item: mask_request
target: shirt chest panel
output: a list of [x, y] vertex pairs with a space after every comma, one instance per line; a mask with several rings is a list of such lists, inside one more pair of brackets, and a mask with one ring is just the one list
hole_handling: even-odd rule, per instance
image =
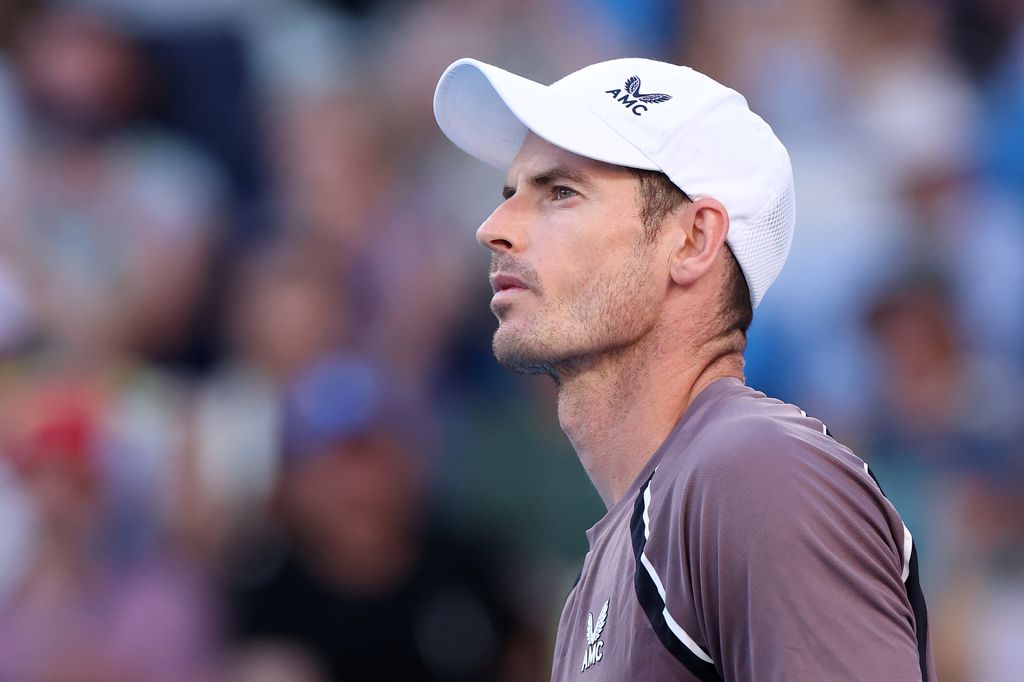
[[627, 515], [595, 538], [585, 561], [579, 582], [569, 595], [560, 620], [554, 659], [552, 680], [560, 682], [568, 680], [587, 682], [640, 679], [649, 680], [679, 680], [686, 682], [693, 679], [658, 639], [638, 602], [635, 590], [636, 562], [629, 530], [629, 520]]

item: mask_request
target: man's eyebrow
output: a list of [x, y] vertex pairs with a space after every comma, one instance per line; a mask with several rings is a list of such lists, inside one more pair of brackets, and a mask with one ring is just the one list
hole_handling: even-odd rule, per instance
[[[591, 175], [579, 169], [563, 165], [559, 165], [547, 169], [533, 176], [529, 183], [538, 187], [544, 187], [560, 181], [566, 181], [584, 186], [591, 187], [593, 183]], [[507, 184], [503, 187], [502, 195], [507, 198], [515, 193], [515, 188]]]
[[559, 165], [548, 169], [536, 175], [532, 179], [532, 184], [539, 186], [545, 186], [558, 181], [567, 181], [588, 186], [592, 184], [591, 176], [587, 173], [581, 170], [567, 166]]

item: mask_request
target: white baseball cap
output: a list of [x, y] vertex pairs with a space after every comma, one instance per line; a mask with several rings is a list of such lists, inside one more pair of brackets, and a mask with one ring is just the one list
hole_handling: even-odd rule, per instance
[[751, 112], [743, 96], [691, 68], [640, 58], [617, 59], [588, 66], [546, 86], [472, 58], [455, 61], [441, 76], [434, 95], [434, 114], [441, 129], [454, 144], [482, 161], [506, 171], [530, 131], [558, 147], [589, 158], [621, 166], [662, 171], [691, 198], [713, 197], [722, 203], [730, 217], [727, 240], [745, 276], [753, 307], [757, 307], [786, 260], [792, 239], [795, 217], [792, 169], [786, 149], [763, 119]]

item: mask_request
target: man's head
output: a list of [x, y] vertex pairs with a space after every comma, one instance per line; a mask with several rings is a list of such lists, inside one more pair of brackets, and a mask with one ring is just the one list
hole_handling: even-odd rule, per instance
[[787, 153], [768, 126], [747, 108], [745, 100], [737, 93], [688, 68], [642, 59], [622, 59], [590, 66], [546, 87], [474, 60], [461, 60], [450, 66], [439, 82], [434, 103], [439, 126], [458, 146], [507, 173], [505, 200], [478, 231], [478, 239], [492, 251], [493, 310], [500, 320], [494, 348], [500, 360], [518, 370], [552, 372], [600, 355], [631, 347], [656, 329], [667, 329], [653, 338], [694, 350], [718, 338], [740, 352], [751, 315], [786, 258], [793, 228], [792, 176]]
[[574, 154], [530, 135], [510, 167], [503, 202], [477, 231], [478, 240], [492, 251], [491, 280], [495, 293], [491, 306], [500, 323], [494, 338], [494, 352], [501, 363], [514, 370], [559, 375], [610, 353], [622, 352], [672, 325], [662, 337], [680, 337], [688, 332], [694, 344], [727, 338], [734, 348], [741, 351], [746, 315], [734, 311], [733, 284], [738, 278], [741, 310], [750, 308], [746, 285], [724, 241], [729, 221], [720, 203], [713, 199], [690, 200], [661, 174], [612, 165]]
[[380, 369], [348, 353], [329, 353], [315, 359], [297, 373], [282, 397], [282, 444], [284, 457], [279, 489], [281, 514], [305, 559], [317, 563], [330, 556], [324, 567], [334, 580], [353, 590], [384, 588], [378, 580], [393, 580], [395, 564], [419, 537], [425, 500], [432, 430], [429, 411], [414, 401]]

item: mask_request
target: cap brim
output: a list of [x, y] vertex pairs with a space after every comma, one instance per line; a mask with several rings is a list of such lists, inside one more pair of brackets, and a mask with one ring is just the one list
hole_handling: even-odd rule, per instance
[[658, 166], [587, 108], [577, 104], [566, 94], [488, 64], [472, 59], [459, 59], [445, 70], [436, 88], [433, 105], [436, 120], [444, 133], [455, 145], [471, 155], [501, 170], [507, 170], [530, 131], [554, 145], [585, 157], [613, 164], [651, 170], [661, 170]]

